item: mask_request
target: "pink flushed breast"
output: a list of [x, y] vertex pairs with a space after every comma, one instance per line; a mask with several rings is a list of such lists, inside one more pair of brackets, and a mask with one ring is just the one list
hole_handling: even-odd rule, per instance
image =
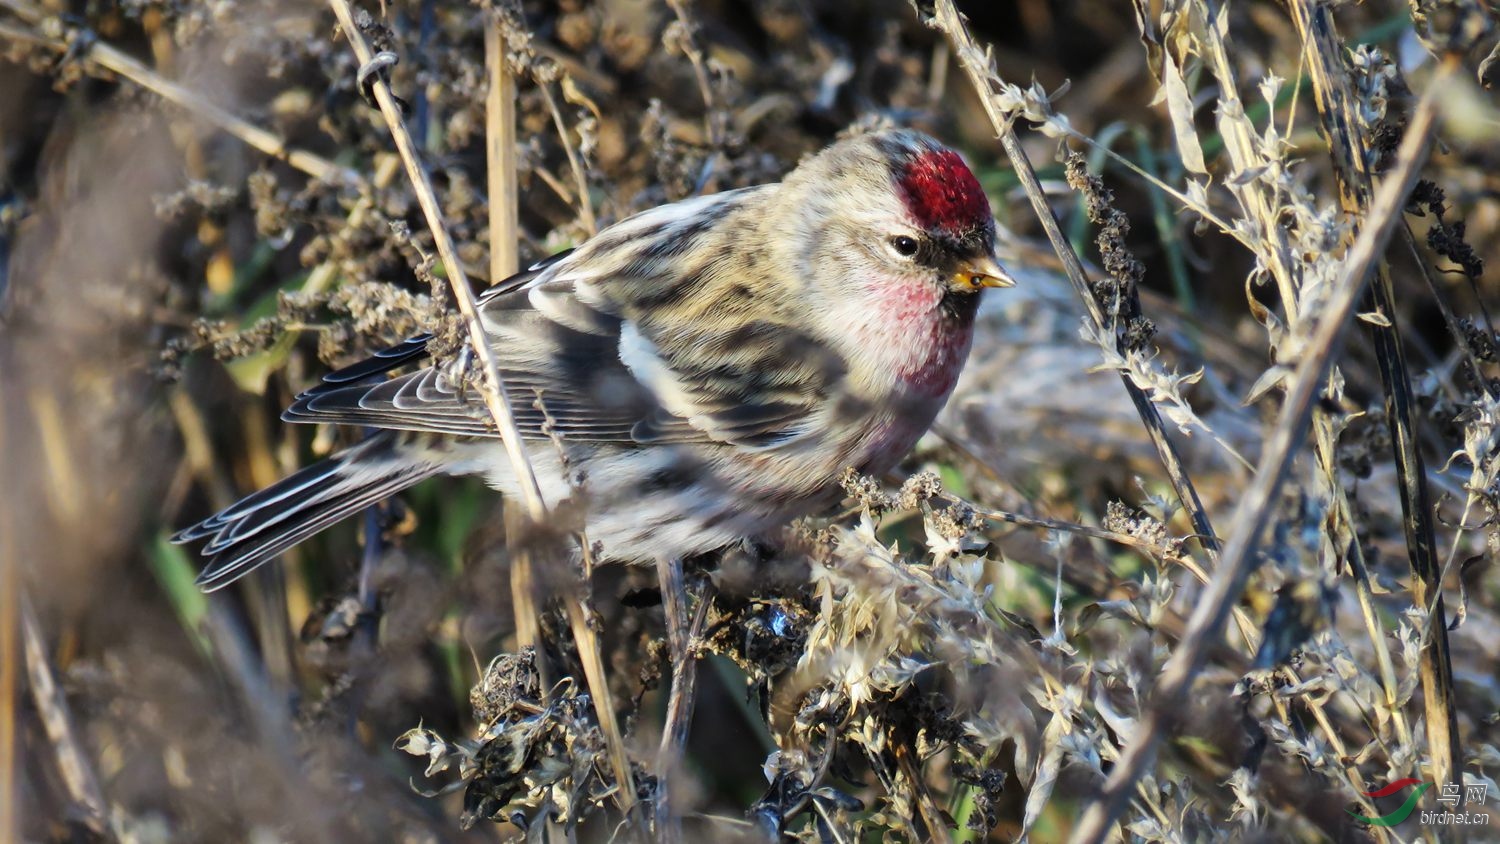
[[930, 426], [931, 419], [920, 420], [908, 415], [887, 418], [876, 426], [862, 444], [856, 459], [850, 461], [859, 471], [872, 474], [884, 473], [897, 464], [913, 447]]
[[908, 390], [925, 397], [944, 397], [954, 386], [967, 356], [972, 339], [972, 319], [945, 313], [942, 302], [943, 294], [931, 285], [915, 283], [908, 280], [892, 280], [875, 286], [877, 304], [873, 318], [861, 328], [871, 344], [880, 350], [879, 356]]
[[861, 439], [852, 462], [864, 471], [878, 472], [887, 470], [909, 451], [928, 428], [955, 385], [968, 354], [973, 334], [972, 319], [945, 312], [941, 293], [928, 285], [894, 282], [878, 288], [878, 305], [871, 310], [879, 316], [857, 327], [886, 371], [895, 377], [884, 410]]
[[930, 397], [945, 397], [953, 389], [967, 357], [972, 340], [972, 323], [958, 324], [951, 320], [941, 320], [939, 324], [931, 326], [925, 343], [916, 348], [905, 366], [898, 367], [897, 373], [913, 392]]

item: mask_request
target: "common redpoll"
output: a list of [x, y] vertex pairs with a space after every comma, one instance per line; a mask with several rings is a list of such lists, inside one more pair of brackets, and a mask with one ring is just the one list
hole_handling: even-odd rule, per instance
[[[837, 143], [799, 165], [782, 182], [680, 201], [620, 221], [571, 252], [552, 257], [480, 296], [480, 314], [548, 506], [573, 498], [585, 507], [587, 535], [608, 560], [643, 562], [710, 551], [765, 533], [838, 500], [836, 480], [845, 468], [879, 474], [893, 467], [928, 428], [954, 386], [970, 348], [980, 290], [1014, 283], [994, 257], [995, 223], [979, 182], [955, 152], [913, 130], [867, 133]], [[219, 589], [307, 537], [422, 480], [438, 474], [481, 474], [506, 496], [518, 495], [518, 484], [483, 403], [463, 395], [457, 361], [387, 378], [388, 373], [426, 358], [428, 337], [421, 335], [332, 374], [298, 397], [282, 417], [288, 422], [354, 424], [384, 430], [261, 491], [174, 537], [179, 543], [208, 537], [200, 585]]]

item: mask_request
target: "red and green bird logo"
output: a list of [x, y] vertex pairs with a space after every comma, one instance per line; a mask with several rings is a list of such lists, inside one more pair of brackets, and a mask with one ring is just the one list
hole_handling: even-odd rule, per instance
[[1375, 791], [1363, 792], [1364, 796], [1372, 798], [1380, 798], [1390, 796], [1411, 785], [1418, 786], [1400, 807], [1394, 811], [1379, 817], [1366, 817], [1346, 808], [1349, 814], [1362, 821], [1373, 826], [1391, 827], [1403, 823], [1415, 808], [1422, 794], [1431, 787], [1433, 783], [1424, 783], [1415, 778], [1403, 778]]

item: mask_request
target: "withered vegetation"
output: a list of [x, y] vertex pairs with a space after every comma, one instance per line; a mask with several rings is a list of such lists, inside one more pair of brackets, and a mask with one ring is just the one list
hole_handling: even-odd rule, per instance
[[[1474, 0], [943, 2], [800, 0], [397, 0], [363, 3], [0, 0], [0, 813], [0, 840], [606, 840], [994, 841], [1447, 840], [1418, 821], [1372, 826], [1406, 798], [1367, 795], [1403, 778], [1466, 788], [1460, 810], [1500, 825], [1500, 360], [1493, 265], [1500, 256], [1500, 117], [1493, 7]], [[892, 478], [843, 476], [844, 510], [790, 526], [782, 536], [655, 571], [593, 565], [585, 511], [549, 512], [541, 525], [473, 480], [432, 481], [300, 546], [229, 594], [201, 595], [171, 531], [359, 437], [361, 432], [279, 425], [279, 409], [322, 373], [424, 331], [444, 359], [470, 344], [461, 295], [658, 203], [773, 180], [841, 133], [883, 123], [917, 126], [963, 149], [991, 196], [1020, 285], [986, 302], [968, 371], [938, 425]], [[497, 410], [479, 360], [474, 395]]]

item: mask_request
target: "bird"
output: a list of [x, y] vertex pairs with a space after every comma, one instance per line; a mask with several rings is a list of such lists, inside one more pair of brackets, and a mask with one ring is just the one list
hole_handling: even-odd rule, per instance
[[[954, 388], [972, 345], [976, 312], [983, 290], [1013, 286], [1015, 280], [996, 258], [996, 221], [979, 181], [959, 153], [918, 130], [895, 128], [853, 134], [804, 159], [779, 182], [684, 199], [630, 216], [480, 294], [476, 303], [485, 341], [493, 348], [521, 439], [548, 508], [568, 502], [582, 506], [586, 534], [600, 561], [648, 564], [760, 540], [795, 519], [831, 507], [842, 497], [836, 480], [848, 469], [877, 475], [894, 468], [929, 428]], [[433, 360], [431, 334], [422, 334], [330, 374], [295, 398], [282, 417], [286, 422], [358, 426], [375, 431], [360, 442], [259, 491], [172, 537], [178, 544], [204, 541], [200, 588], [220, 589], [314, 534], [437, 474], [478, 475], [514, 501], [522, 489], [485, 405], [466, 394], [463, 359]]]

